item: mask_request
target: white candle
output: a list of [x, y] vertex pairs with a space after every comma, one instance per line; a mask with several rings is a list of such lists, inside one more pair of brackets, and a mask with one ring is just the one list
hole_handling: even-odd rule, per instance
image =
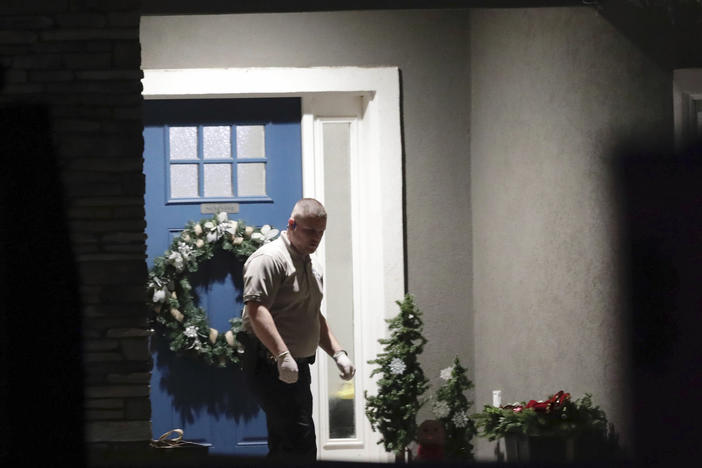
[[500, 407], [501, 405], [501, 390], [493, 390], [492, 395], [492, 405], [495, 407]]

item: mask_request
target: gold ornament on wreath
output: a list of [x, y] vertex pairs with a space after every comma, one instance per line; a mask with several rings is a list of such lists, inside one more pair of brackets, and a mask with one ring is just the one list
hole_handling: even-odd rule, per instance
[[226, 212], [220, 212], [210, 218], [188, 222], [183, 231], [173, 239], [168, 250], [161, 256], [156, 258], [150, 271], [147, 287], [150, 300], [148, 304], [154, 311], [153, 320], [162, 326], [163, 333], [169, 341], [171, 351], [182, 354], [194, 354], [209, 364], [223, 367], [232, 364], [238, 366], [244, 349], [236, 337], [241, 330], [241, 318], [237, 317], [230, 319], [231, 328], [223, 333], [209, 326], [205, 310], [195, 304], [187, 275], [197, 271], [200, 264], [221, 251], [231, 253], [242, 263], [262, 245], [276, 238], [280, 232], [267, 224], [259, 228], [248, 226], [242, 221], [229, 220]]

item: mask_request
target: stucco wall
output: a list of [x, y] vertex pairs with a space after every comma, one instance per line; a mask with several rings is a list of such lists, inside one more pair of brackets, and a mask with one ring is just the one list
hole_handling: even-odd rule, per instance
[[425, 314], [425, 336], [429, 339], [422, 360], [426, 374], [436, 381], [439, 369], [448, 365], [454, 354], [472, 371], [471, 272], [471, 220], [469, 198], [470, 167], [468, 149], [468, 10], [443, 11], [367, 11], [326, 13], [256, 14], [200, 16], [144, 16], [141, 22], [142, 68], [360, 66], [399, 66], [402, 76], [402, 113], [404, 130], [408, 288]]
[[[405, 169], [408, 288], [425, 314], [425, 334], [429, 340], [422, 362], [432, 381], [455, 353], [459, 355], [475, 384], [475, 408], [491, 403], [491, 390], [501, 389], [504, 402], [543, 397], [562, 388], [578, 397], [590, 391], [621, 434], [624, 446], [630, 446], [628, 334], [616, 186], [612, 169], [618, 147], [634, 143], [652, 148], [671, 143], [671, 73], [658, 69], [639, 49], [590, 8], [562, 8], [338, 12], [198, 16], [146, 16], [141, 20], [142, 66], [146, 68], [252, 67], [279, 66], [398, 66], [402, 73], [402, 105]], [[492, 445], [480, 442], [476, 453], [481, 460], [494, 458]]]
[[[578, 397], [590, 391], [622, 435], [623, 445], [629, 444], [627, 327], [624, 306], [616, 191], [611, 168], [619, 145], [668, 143], [672, 134], [671, 75], [661, 70], [592, 9], [578, 8], [477, 10], [471, 11], [471, 190], [473, 216], [475, 373], [477, 407], [491, 403], [491, 389], [502, 389], [504, 402], [542, 398], [562, 388]], [[490, 459], [493, 447], [482, 443], [477, 455]]]

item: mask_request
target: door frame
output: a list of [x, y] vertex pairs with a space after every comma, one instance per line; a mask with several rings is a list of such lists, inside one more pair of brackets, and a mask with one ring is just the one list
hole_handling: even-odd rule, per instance
[[[372, 395], [377, 392], [376, 378], [370, 379], [371, 368], [365, 363], [382, 351], [378, 339], [387, 336], [387, 319], [397, 314], [396, 300], [401, 300], [405, 292], [405, 262], [404, 258], [402, 148], [400, 112], [400, 76], [398, 67], [361, 68], [357, 67], [312, 67], [308, 68], [230, 68], [208, 69], [145, 69], [142, 82], [144, 99], [238, 98], [247, 97], [300, 97], [302, 102], [302, 150], [303, 196], [316, 198], [323, 202], [323, 171], [315, 154], [315, 121], [321, 117], [340, 117], [329, 103], [353, 96], [362, 98], [362, 115], [358, 122], [358, 142], [357, 161], [350, 161], [358, 173], [351, 183], [351, 193], [356, 194], [352, 221], [355, 233], [357, 266], [362, 275], [355, 275], [359, 280], [357, 295], [363, 330], [362, 352], [356, 358], [358, 369], [356, 380], [357, 388]], [[380, 435], [372, 431], [365, 416], [358, 436], [363, 442], [360, 451], [357, 442], [348, 447], [336, 444], [336, 459], [354, 459], [358, 461], [390, 461], [391, 457], [378, 442]], [[319, 395], [319, 366], [315, 366], [313, 393]], [[318, 397], [314, 417], [319, 421]], [[322, 454], [327, 447], [320, 447]]]
[[700, 131], [697, 126], [701, 124], [695, 110], [696, 103], [702, 100], [702, 68], [690, 68], [686, 69], [677, 69], [673, 71], [673, 100], [675, 144], [676, 151], [684, 151], [688, 145], [700, 137]]

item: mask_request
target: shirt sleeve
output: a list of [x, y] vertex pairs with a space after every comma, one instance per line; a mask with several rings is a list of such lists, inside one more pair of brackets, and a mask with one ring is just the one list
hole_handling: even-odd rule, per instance
[[274, 301], [280, 285], [280, 269], [274, 258], [268, 255], [263, 254], [250, 257], [244, 266], [244, 286], [243, 297], [244, 303], [251, 301], [257, 302], [268, 308], [270, 308]]

